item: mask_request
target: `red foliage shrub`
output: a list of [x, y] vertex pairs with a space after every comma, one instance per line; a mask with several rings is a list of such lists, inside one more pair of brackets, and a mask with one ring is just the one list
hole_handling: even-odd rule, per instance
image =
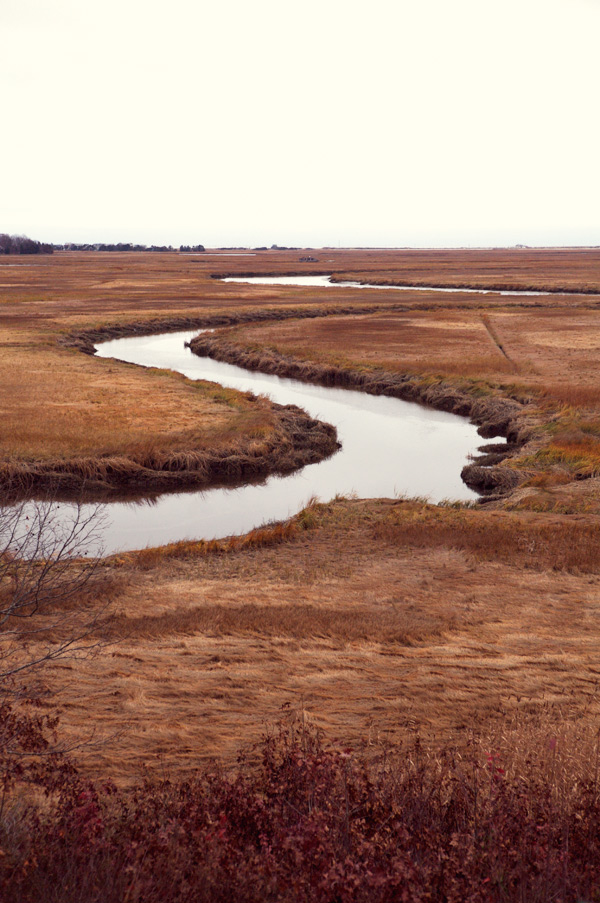
[[530, 757], [526, 771], [515, 777], [497, 753], [464, 755], [449, 747], [435, 756], [425, 753], [418, 740], [400, 753], [373, 762], [322, 746], [314, 732], [282, 730], [262, 743], [260, 764], [241, 760], [236, 776], [208, 771], [187, 782], [147, 782], [131, 792], [86, 784], [73, 773], [48, 806], [31, 805], [24, 815], [20, 843], [14, 844], [1, 825], [3, 854], [0, 858], [0, 899], [25, 903], [123, 903], [172, 903], [293, 901], [297, 903], [389, 903], [402, 900], [477, 903], [488, 901], [571, 901], [600, 899], [600, 792], [595, 779], [578, 782], [564, 795]]

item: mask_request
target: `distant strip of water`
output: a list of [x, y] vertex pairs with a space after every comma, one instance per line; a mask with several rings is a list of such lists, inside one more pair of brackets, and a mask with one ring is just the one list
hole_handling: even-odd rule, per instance
[[332, 281], [330, 276], [322, 275], [320, 276], [282, 276], [270, 277], [264, 276], [242, 277], [227, 277], [219, 281], [228, 282], [269, 285], [311, 286], [315, 287], [373, 289], [404, 291], [412, 291], [454, 293], [494, 294], [510, 296], [546, 296], [554, 293], [538, 291], [485, 289], [454, 287], [444, 287], [413, 285], [387, 285], [350, 281], [336, 282]]

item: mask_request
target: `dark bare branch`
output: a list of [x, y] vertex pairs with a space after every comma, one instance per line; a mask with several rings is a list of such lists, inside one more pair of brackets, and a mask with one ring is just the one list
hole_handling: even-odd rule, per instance
[[98, 629], [106, 614], [106, 605], [93, 590], [92, 583], [98, 575], [100, 547], [99, 536], [102, 517], [97, 507], [78, 505], [61, 505], [50, 502], [26, 502], [18, 505], [0, 508], [0, 686], [4, 686], [12, 680], [64, 655], [86, 653], [99, 644]]

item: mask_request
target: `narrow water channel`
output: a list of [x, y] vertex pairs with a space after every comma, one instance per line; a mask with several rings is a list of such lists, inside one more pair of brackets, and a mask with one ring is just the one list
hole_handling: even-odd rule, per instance
[[[162, 367], [181, 372], [190, 379], [212, 380], [228, 387], [270, 396], [274, 402], [299, 405], [315, 418], [335, 424], [342, 448], [328, 459], [286, 476], [273, 476], [259, 484], [171, 493], [141, 502], [110, 502], [98, 506], [102, 513], [99, 530], [103, 553], [155, 546], [186, 539], [211, 539], [244, 532], [271, 521], [284, 519], [300, 511], [313, 496], [325, 501], [339, 494], [353, 494], [360, 498], [425, 496], [435, 503], [445, 499], [468, 500], [478, 497], [461, 481], [460, 470], [482, 442], [474, 426], [464, 418], [396, 399], [337, 388], [326, 388], [250, 371], [194, 355], [185, 345], [197, 331], [112, 340], [98, 345], [97, 354], [104, 358], [114, 358], [143, 366]], [[61, 516], [68, 520], [73, 506], [60, 503]], [[95, 507], [85, 505], [83, 517]]]
[[219, 280], [225, 282], [271, 285], [282, 285], [312, 287], [372, 289], [403, 291], [415, 291], [453, 293], [495, 294], [509, 296], [526, 296], [530, 297], [547, 296], [548, 292], [524, 290], [509, 290], [427, 286], [417, 285], [386, 285], [370, 283], [362, 283], [353, 281], [333, 282], [328, 274], [318, 276], [283, 276], [269, 277], [265, 276], [231, 277], [226, 277]]
[[142, 365], [175, 369], [189, 378], [210, 380], [235, 389], [269, 395], [275, 403], [299, 405], [314, 417], [336, 425], [342, 449], [332, 457], [287, 476], [272, 476], [261, 484], [164, 495], [152, 503], [116, 503], [105, 506], [109, 523], [104, 540], [107, 551], [163, 544], [181, 539], [213, 538], [245, 532], [268, 521], [283, 519], [299, 511], [314, 495], [325, 501], [337, 495], [354, 493], [363, 498], [425, 495], [435, 502], [446, 498], [466, 500], [477, 497], [459, 478], [462, 467], [481, 442], [475, 427], [463, 418], [394, 399], [347, 390], [308, 385], [295, 380], [261, 374], [192, 354], [185, 344], [196, 332], [113, 340], [98, 346], [98, 354]]

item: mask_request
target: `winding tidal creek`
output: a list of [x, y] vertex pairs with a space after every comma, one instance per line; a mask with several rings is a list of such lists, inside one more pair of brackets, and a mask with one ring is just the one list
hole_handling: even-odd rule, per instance
[[[360, 498], [408, 496], [427, 496], [432, 502], [478, 498], [461, 480], [461, 469], [483, 440], [467, 419], [396, 399], [341, 389], [316, 386], [255, 372], [194, 355], [185, 345], [198, 331], [111, 340], [98, 346], [97, 355], [140, 365], [173, 369], [192, 379], [212, 380], [228, 387], [270, 396], [277, 403], [298, 405], [314, 417], [335, 425], [342, 448], [328, 459], [286, 476], [272, 476], [261, 483], [165, 494], [151, 500], [139, 502], [109, 502], [102, 505], [102, 545], [105, 553], [160, 545], [185, 539], [211, 539], [244, 532], [271, 521], [284, 519], [298, 512], [314, 495], [325, 502], [338, 494], [354, 494]], [[65, 516], [70, 507], [64, 502]]]
[[52, 515], [67, 531], [74, 518], [94, 520], [93, 542], [87, 545], [87, 553], [104, 554], [163, 545], [182, 540], [206, 540], [241, 534], [272, 521], [284, 520], [301, 510], [314, 497], [325, 502], [340, 494], [364, 498], [427, 497], [432, 503], [447, 500], [472, 500], [479, 497], [461, 479], [461, 470], [484, 440], [478, 435], [476, 426], [462, 417], [398, 399], [340, 388], [329, 388], [249, 370], [193, 354], [186, 345], [199, 330], [111, 340], [97, 345], [97, 355], [139, 365], [176, 370], [190, 379], [209, 380], [230, 388], [269, 396], [276, 403], [301, 407], [313, 418], [335, 425], [341, 448], [329, 458], [286, 475], [273, 475], [259, 482], [241, 485], [172, 492], [137, 501], [109, 501], [98, 504], [51, 503]]

